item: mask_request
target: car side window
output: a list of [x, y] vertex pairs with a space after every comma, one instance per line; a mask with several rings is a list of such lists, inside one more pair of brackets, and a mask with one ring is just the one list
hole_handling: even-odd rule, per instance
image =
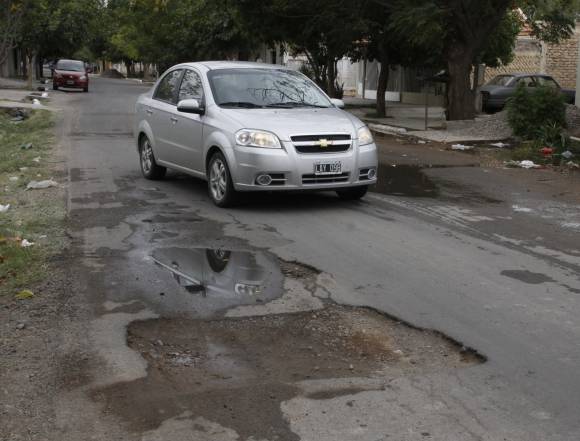
[[181, 78], [182, 70], [176, 70], [167, 74], [160, 82], [156, 90], [154, 95], [154, 99], [155, 99], [167, 102], [171, 104], [175, 104], [176, 102], [177, 89], [179, 86], [179, 81]]
[[518, 79], [518, 85], [523, 83], [526, 87], [535, 87], [536, 85], [532, 78], [530, 77], [522, 77]]
[[535, 79], [538, 84], [543, 86], [547, 86], [553, 88], [559, 88], [558, 83], [557, 85], [556, 81], [551, 78], [547, 77], [536, 77]]
[[189, 99], [195, 99], [201, 102], [203, 98], [203, 88], [202, 84], [201, 79], [198, 73], [192, 70], [186, 70], [184, 74], [180, 89], [179, 94], [178, 102], [182, 100]]

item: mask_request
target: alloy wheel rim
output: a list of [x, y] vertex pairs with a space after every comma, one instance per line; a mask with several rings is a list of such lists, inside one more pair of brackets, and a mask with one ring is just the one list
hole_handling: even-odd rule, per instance
[[143, 170], [145, 173], [149, 173], [151, 171], [153, 158], [153, 154], [151, 146], [148, 140], [146, 140], [143, 144], [143, 146], [141, 150], [141, 163]]
[[224, 198], [227, 188], [227, 175], [225, 166], [224, 162], [220, 159], [216, 159], [212, 164], [210, 171], [210, 187], [212, 196], [215, 200], [220, 201]]

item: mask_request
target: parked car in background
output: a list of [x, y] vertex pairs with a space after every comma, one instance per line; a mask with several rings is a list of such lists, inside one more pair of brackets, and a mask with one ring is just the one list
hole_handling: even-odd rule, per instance
[[572, 104], [575, 102], [575, 90], [563, 89], [551, 76], [542, 74], [532, 74], [521, 73], [517, 74], [505, 74], [497, 76], [480, 89], [482, 101], [482, 110], [485, 112], [496, 112], [502, 110], [505, 106], [509, 98], [514, 95], [518, 85], [523, 84], [529, 88], [545, 86], [560, 90], [564, 96], [567, 103]]
[[228, 206], [234, 202], [239, 191], [322, 190], [334, 190], [344, 199], [358, 199], [365, 195], [369, 186], [377, 181], [377, 149], [370, 131], [363, 122], [341, 109], [342, 101], [332, 100], [314, 83], [301, 73], [279, 66], [254, 63], [228, 62], [197, 62], [177, 65], [168, 70], [148, 93], [141, 95], [136, 104], [136, 137], [142, 173], [147, 179], [160, 179], [168, 167], [207, 180], [210, 197], [217, 206]]
[[59, 60], [56, 64], [53, 71], [53, 89], [56, 90], [60, 88], [72, 88], [81, 89], [85, 92], [88, 92], [89, 88], [89, 77], [85, 67], [85, 63], [83, 61], [75, 60]]

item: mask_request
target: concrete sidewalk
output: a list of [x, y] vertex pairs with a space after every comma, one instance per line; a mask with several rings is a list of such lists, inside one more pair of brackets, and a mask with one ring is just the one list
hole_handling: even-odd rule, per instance
[[[409, 130], [416, 131], [425, 130], [425, 106], [419, 105], [404, 104], [397, 102], [387, 102], [387, 118], [378, 118], [374, 116], [376, 101], [373, 100], [349, 97], [345, 97], [343, 100], [346, 106], [346, 110], [353, 114], [362, 120], [369, 124], [378, 124], [402, 128]], [[428, 128], [440, 128], [445, 126], [445, 113], [444, 108], [436, 106], [432, 106], [428, 108]]]

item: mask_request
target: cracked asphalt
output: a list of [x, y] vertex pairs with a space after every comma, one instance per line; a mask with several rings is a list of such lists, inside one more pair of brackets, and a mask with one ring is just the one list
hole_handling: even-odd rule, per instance
[[389, 182], [357, 204], [342, 202], [332, 194], [252, 195], [240, 208], [224, 210], [213, 207], [203, 182], [175, 173], [156, 183], [142, 179], [131, 133], [134, 101], [146, 88], [135, 82], [94, 78], [91, 94], [55, 93], [54, 104], [65, 109], [60, 131], [61, 146], [67, 159], [69, 231], [73, 240], [66, 259], [70, 303], [61, 317], [59, 359], [66, 361], [54, 398], [54, 427], [39, 440], [301, 440], [308, 441], [457, 440], [580, 440], [580, 197], [566, 186], [579, 181], [537, 182], [535, 172], [461, 167], [431, 169], [407, 184], [387, 169], [381, 177]]

